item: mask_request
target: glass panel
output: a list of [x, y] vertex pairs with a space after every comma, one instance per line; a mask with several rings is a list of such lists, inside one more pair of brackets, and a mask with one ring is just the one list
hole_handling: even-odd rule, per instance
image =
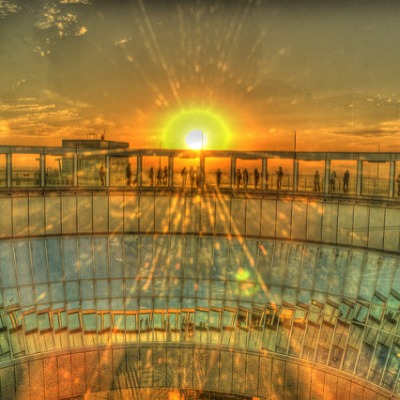
[[[109, 247], [111, 264], [110, 267], [110, 273], [111, 277], [124, 277], [123, 247], [123, 238], [116, 236], [111, 236], [109, 239]], [[136, 244], [136, 239], [128, 242], [125, 248], [125, 255], [127, 264], [131, 268], [137, 264], [137, 259], [136, 254], [137, 246], [133, 246]], [[126, 237], [126, 243], [128, 240]]]
[[389, 192], [389, 176], [390, 162], [363, 162], [362, 185], [362, 195], [383, 196], [388, 196]]
[[211, 158], [206, 158], [205, 165], [205, 181], [207, 186], [231, 187], [231, 158]]
[[61, 302], [65, 300], [64, 291], [64, 285], [61, 283], [51, 283], [50, 286], [51, 301], [54, 303], [57, 302]]
[[96, 298], [104, 299], [109, 297], [109, 289], [108, 280], [103, 279], [100, 279], [96, 280]]
[[36, 302], [41, 304], [50, 302], [50, 297], [49, 288], [47, 284], [39, 284], [41, 285], [36, 285]]
[[[215, 238], [214, 251], [213, 275], [213, 279], [224, 279], [226, 276], [226, 272], [228, 261], [228, 248], [229, 244], [228, 240], [221, 238]], [[232, 246], [232, 251], [236, 254], [238, 252], [242, 253], [242, 249], [241, 246]]]
[[31, 270], [30, 265], [30, 255], [29, 242], [24, 240], [25, 241], [18, 241], [14, 242], [14, 247], [16, 260], [17, 272], [17, 276], [18, 284], [31, 284], [32, 280]]
[[50, 277], [50, 281], [58, 281], [64, 278], [61, 250], [61, 239], [56, 239], [48, 238], [46, 239], [47, 249], [47, 255], [49, 264], [52, 267], [49, 269]]
[[359, 287], [360, 282], [361, 278], [362, 269], [364, 258], [365, 253], [358, 251], [352, 251], [350, 260], [348, 266], [345, 283], [344, 295], [349, 298], [354, 298], [358, 297]]
[[83, 326], [85, 331], [96, 331], [96, 314], [94, 313], [89, 313], [87, 314], [83, 314], [82, 316], [83, 322]]
[[269, 158], [267, 161], [267, 170], [266, 181], [268, 189], [277, 190], [281, 189], [284, 190], [291, 190], [293, 182], [293, 160], [289, 159]]
[[298, 185], [298, 191], [309, 191], [324, 192], [324, 184], [325, 162], [323, 161], [303, 160], [299, 160]]
[[185, 249], [184, 247], [184, 243], [180, 237], [170, 237], [170, 258], [169, 275], [179, 277], [183, 275], [183, 258]]
[[[167, 186], [169, 182], [168, 175], [169, 174], [168, 167], [168, 157], [162, 156], [158, 157], [154, 156], [144, 156], [142, 163], [142, 186]], [[179, 178], [177, 182], [180, 182]]]
[[14, 264], [14, 257], [12, 245], [12, 242], [0, 241], [0, 255], [1, 253], [0, 261], [0, 265], [2, 282], [2, 286], [5, 287], [16, 286], [16, 277]]
[[235, 180], [236, 188], [241, 187], [245, 189], [250, 188], [261, 188], [262, 159], [257, 159], [253, 160], [241, 159], [237, 158], [236, 161], [236, 171], [235, 175], [236, 181]]
[[7, 183], [6, 172], [6, 154], [0, 154], [0, 187], [5, 187]]
[[106, 164], [105, 155], [82, 155], [78, 156], [78, 186], [101, 186], [105, 181], [105, 171], [104, 169]]
[[356, 194], [356, 185], [357, 165], [357, 161], [337, 160], [332, 160], [330, 170], [331, 172], [329, 186], [329, 192], [348, 193]]
[[76, 238], [65, 238], [61, 241], [63, 241], [64, 266], [65, 272], [65, 279], [78, 279], [79, 275], [78, 274], [78, 262], [77, 247]]
[[[174, 186], [188, 187], [192, 188], [196, 186], [196, 173], [198, 169], [200, 163], [199, 158], [193, 158], [190, 156], [194, 153], [187, 153], [188, 158], [174, 158]], [[156, 169], [153, 170], [156, 171]]]
[[40, 156], [37, 154], [12, 154], [12, 186], [17, 187], [21, 187], [40, 186]]
[[93, 255], [92, 246], [92, 242], [91, 238], [83, 237], [78, 238], [79, 256], [79, 270], [81, 279], [89, 278], [93, 278], [94, 274], [93, 267], [93, 262], [92, 253]]
[[74, 166], [73, 157], [69, 157], [64, 155], [46, 155], [46, 167], [45, 182], [46, 186], [73, 186], [73, 170]]

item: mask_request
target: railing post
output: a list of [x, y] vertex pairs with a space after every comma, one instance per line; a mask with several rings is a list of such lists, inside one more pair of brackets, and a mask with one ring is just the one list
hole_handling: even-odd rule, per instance
[[236, 175], [236, 158], [233, 154], [233, 156], [231, 156], [231, 172], [230, 183], [230, 187], [233, 188], [235, 187]]
[[297, 191], [298, 189], [298, 175], [299, 167], [298, 169], [299, 163], [299, 161], [296, 157], [296, 159], [294, 159], [293, 168], [293, 191]]
[[105, 186], [108, 187], [110, 186], [110, 156], [108, 153], [106, 156], [106, 161], [105, 159], [106, 164], [105, 167], [106, 171], [105, 182]]
[[[174, 185], [174, 158], [172, 154], [169, 154], [168, 159], [168, 165], [169, 183], [169, 187], [171, 187], [171, 189]], [[203, 168], [202, 170], [202, 175], [203, 173]], [[201, 160], [200, 158], [200, 162], [201, 164]]]
[[325, 161], [325, 165], [324, 182], [324, 193], [327, 194], [329, 193], [330, 189], [330, 177], [331, 161], [330, 159], [326, 159]]
[[357, 173], [356, 180], [356, 195], [358, 196], [362, 194], [362, 184], [363, 166], [363, 161], [361, 160], [357, 160], [357, 170], [356, 175]]
[[45, 186], [45, 181], [46, 173], [45, 175], [46, 169], [46, 161], [45, 154], [40, 154], [40, 185], [43, 189]]
[[139, 153], [137, 156], [136, 164], [137, 174], [136, 178], [137, 180], [137, 187], [141, 187], [142, 185], [142, 173], [143, 165], [142, 163], [143, 159], [141, 154]]
[[205, 181], [205, 156], [202, 151], [200, 154], [200, 166], [201, 180], [200, 185], [203, 189]]
[[6, 184], [8, 188], [11, 188], [12, 184], [12, 155], [11, 153], [7, 153], [6, 156]]
[[265, 156], [262, 160], [262, 170], [261, 174], [262, 180], [262, 190], [265, 191], [268, 186], [267, 169], [268, 171], [268, 160]]
[[390, 161], [389, 180], [389, 197], [392, 198], [395, 196], [395, 161]]
[[75, 154], [73, 156], [73, 186], [76, 187], [78, 186], [78, 156], [79, 155]]

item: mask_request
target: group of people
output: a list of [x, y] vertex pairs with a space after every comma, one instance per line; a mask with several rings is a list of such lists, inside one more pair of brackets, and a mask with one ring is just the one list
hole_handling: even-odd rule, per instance
[[202, 183], [202, 176], [201, 172], [200, 167], [197, 167], [196, 172], [193, 167], [192, 165], [188, 170], [185, 165], [185, 167], [181, 170], [182, 182], [182, 187], [187, 187], [188, 177], [189, 176], [190, 187], [193, 188], [196, 183], [196, 187], [201, 187]]
[[[185, 165], [181, 171], [182, 183], [182, 187], [188, 186], [188, 181], [191, 188], [197, 187], [198, 188], [202, 186], [203, 179], [200, 167], [195, 170], [192, 165], [188, 170]], [[167, 165], [163, 168], [159, 167], [156, 172], [152, 165], [149, 171], [150, 186], [168, 186], [168, 177], [169, 173]], [[242, 172], [240, 168], [236, 170], [235, 176], [236, 188], [242, 187], [247, 189], [249, 182], [249, 172], [246, 167]], [[332, 171], [329, 177], [329, 192], [333, 194], [336, 190], [336, 184], [337, 176], [335, 171]], [[282, 187], [282, 181], [284, 174], [281, 165], [276, 171], [276, 189], [280, 190]], [[133, 174], [130, 163], [128, 163], [125, 168], [126, 185], [131, 187]], [[314, 175], [314, 191], [321, 191], [321, 176], [317, 169]], [[347, 169], [343, 176], [343, 192], [347, 193], [349, 189], [350, 174]], [[102, 163], [99, 170], [99, 175], [102, 187], [106, 185], [106, 169]], [[256, 167], [253, 172], [254, 188], [257, 189], [262, 175]], [[222, 172], [219, 167], [216, 172], [216, 182], [218, 187], [221, 187], [222, 176]], [[398, 185], [398, 195], [400, 195], [400, 174], [395, 181]], [[266, 172], [265, 181], [266, 189], [268, 189], [268, 172]], [[136, 176], [132, 184], [137, 184]]]
[[[333, 194], [336, 190], [336, 183], [337, 175], [335, 171], [332, 171], [329, 178], [329, 192]], [[346, 170], [343, 176], [343, 192], [346, 193], [348, 192], [349, 188], [350, 174], [348, 170]], [[320, 178], [318, 171], [317, 170], [314, 176], [314, 190], [316, 191], [320, 191], [320, 186], [319, 182]]]
[[[162, 169], [160, 165], [156, 173], [153, 167], [150, 168], [149, 172], [150, 186], [154, 186], [154, 181], [156, 185], [157, 186], [167, 186], [168, 184], [168, 167], [166, 166]], [[156, 181], [153, 180], [156, 179]]]

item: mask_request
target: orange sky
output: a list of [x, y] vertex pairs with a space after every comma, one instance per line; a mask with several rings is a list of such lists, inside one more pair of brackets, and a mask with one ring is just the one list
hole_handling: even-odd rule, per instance
[[[226, 148], [239, 149], [293, 150], [295, 130], [298, 150], [400, 151], [399, 133], [400, 29], [395, 16], [400, 14], [400, 3], [396, 1], [358, 0], [324, 2], [315, 0], [283, 1], [229, 1], [205, 0], [194, 3], [182, 0], [162, 1], [111, 1], [63, 0], [53, 1], [3, 0], [0, 10], [0, 60], [2, 67], [0, 86], [0, 144], [61, 145], [62, 138], [85, 138], [105, 132], [108, 139], [127, 141], [134, 147], [177, 147], [181, 141], [165, 137], [165, 130], [172, 117], [186, 110], [197, 109], [206, 110], [224, 120], [229, 132], [228, 141], [215, 140]], [[176, 132], [177, 137], [186, 136], [188, 132]], [[215, 131], [208, 134], [217, 137], [222, 133]]]

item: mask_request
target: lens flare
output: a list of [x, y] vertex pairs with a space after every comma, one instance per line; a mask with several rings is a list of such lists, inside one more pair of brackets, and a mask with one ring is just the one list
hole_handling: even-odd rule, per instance
[[163, 143], [166, 148], [179, 149], [187, 149], [187, 148], [200, 150], [201, 149], [225, 149], [229, 140], [230, 135], [227, 123], [221, 116], [208, 110], [198, 109], [181, 111], [170, 118], [164, 130], [163, 139]]
[[186, 143], [189, 148], [196, 150], [200, 150], [204, 148], [207, 143], [207, 137], [202, 130], [191, 130], [186, 136]]

